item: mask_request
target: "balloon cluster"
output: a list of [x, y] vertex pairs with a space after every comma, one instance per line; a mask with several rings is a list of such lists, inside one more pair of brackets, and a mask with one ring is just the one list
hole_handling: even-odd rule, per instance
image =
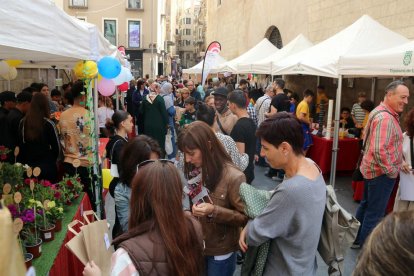
[[19, 60], [4, 60], [0, 61], [0, 75], [3, 79], [8, 80], [14, 80], [17, 76], [17, 71], [16, 67], [20, 65], [23, 61]]
[[121, 65], [119, 61], [115, 57], [107, 56], [102, 58], [96, 63], [93, 61], [79, 61], [75, 66], [73, 70], [75, 74], [78, 78], [85, 79], [90, 79], [95, 78], [98, 74], [98, 90], [101, 95], [106, 96], [110, 96], [114, 93], [117, 86], [120, 91], [126, 91], [128, 88], [129, 81], [133, 79], [132, 75], [129, 69]]

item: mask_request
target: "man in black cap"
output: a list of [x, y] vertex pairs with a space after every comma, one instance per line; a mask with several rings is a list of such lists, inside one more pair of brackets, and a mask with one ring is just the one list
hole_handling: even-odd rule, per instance
[[220, 132], [226, 135], [230, 135], [231, 132], [238, 119], [237, 116], [232, 113], [229, 109], [227, 103], [228, 90], [224, 87], [219, 87], [211, 94], [214, 96], [214, 100], [215, 108], [217, 112], [216, 120], [214, 124], [214, 128], [216, 132]]
[[21, 120], [25, 115], [29, 109], [32, 97], [31, 92], [23, 91], [16, 96], [17, 102], [15, 108], [11, 109], [7, 115], [5, 120], [6, 124], [5, 140], [5, 146], [12, 150], [7, 161], [14, 162], [14, 157], [13, 153], [14, 149], [18, 144], [18, 139], [19, 125]]

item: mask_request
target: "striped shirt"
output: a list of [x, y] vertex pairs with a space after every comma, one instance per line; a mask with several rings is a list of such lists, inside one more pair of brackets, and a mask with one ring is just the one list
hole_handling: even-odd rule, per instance
[[355, 103], [352, 108], [351, 115], [355, 117], [356, 121], [358, 124], [362, 124], [364, 120], [366, 114], [365, 110], [362, 109], [360, 104], [359, 103]]
[[254, 105], [251, 103], [250, 102], [246, 109], [249, 116], [253, 121], [256, 126], [257, 126], [258, 121], [256, 111]]
[[[401, 128], [399, 124], [399, 115], [383, 102], [372, 111], [369, 117], [365, 132], [368, 134], [368, 127], [369, 129], [369, 135], [366, 139], [364, 154], [360, 167], [361, 172], [365, 179], [371, 179], [385, 174], [391, 178], [396, 178], [402, 164], [402, 144], [403, 138]], [[385, 110], [389, 112], [377, 112], [381, 110]]]
[[257, 117], [257, 124], [259, 127], [261, 123], [266, 119], [265, 115], [269, 110], [271, 102], [271, 97], [265, 94], [265, 95], [259, 98], [256, 102], [255, 106]]

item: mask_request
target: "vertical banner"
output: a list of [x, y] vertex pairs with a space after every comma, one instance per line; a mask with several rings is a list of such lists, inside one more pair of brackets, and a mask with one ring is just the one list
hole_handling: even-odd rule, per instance
[[216, 67], [217, 65], [218, 57], [221, 50], [221, 45], [218, 41], [214, 41], [210, 43], [204, 56], [202, 73], [201, 84], [204, 85], [208, 75], [212, 68]]

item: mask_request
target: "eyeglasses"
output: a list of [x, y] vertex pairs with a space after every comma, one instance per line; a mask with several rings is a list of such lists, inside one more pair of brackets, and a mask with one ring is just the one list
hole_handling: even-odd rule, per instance
[[168, 159], [151, 159], [143, 161], [137, 165], [136, 173], [138, 173], [139, 168], [145, 167], [144, 166], [149, 164], [158, 161], [162, 163], [168, 163], [166, 162], [174, 164], [174, 162]]

